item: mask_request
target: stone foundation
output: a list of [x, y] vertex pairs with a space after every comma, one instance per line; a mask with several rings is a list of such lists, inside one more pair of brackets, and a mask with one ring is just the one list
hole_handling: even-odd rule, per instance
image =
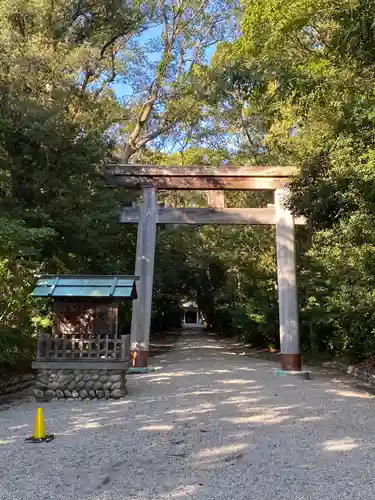
[[86, 401], [97, 399], [119, 399], [127, 395], [126, 382], [126, 370], [118, 370], [92, 369], [88, 370], [80, 369], [40, 369], [38, 372], [34, 390], [34, 395], [37, 401], [49, 401], [58, 399], [65, 400], [69, 400], [80, 399]]

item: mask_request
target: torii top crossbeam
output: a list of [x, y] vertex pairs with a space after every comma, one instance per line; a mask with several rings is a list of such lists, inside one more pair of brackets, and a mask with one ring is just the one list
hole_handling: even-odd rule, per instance
[[137, 189], [148, 187], [153, 187], [157, 189], [185, 190], [274, 190], [284, 187], [287, 183], [297, 172], [296, 166], [253, 166], [249, 167], [227, 166], [197, 166], [181, 167], [177, 166], [131, 165], [107, 164], [104, 173], [106, 181], [109, 185]]

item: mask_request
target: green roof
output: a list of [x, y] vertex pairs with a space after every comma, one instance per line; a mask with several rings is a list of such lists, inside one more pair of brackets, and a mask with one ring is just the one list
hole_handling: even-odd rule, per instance
[[38, 278], [35, 289], [33, 290], [32, 295], [38, 297], [51, 297], [55, 298], [59, 297], [106, 298], [111, 298], [136, 299], [137, 295], [136, 282], [139, 278], [135, 276], [127, 276], [123, 275], [113, 276], [73, 275], [45, 275]]

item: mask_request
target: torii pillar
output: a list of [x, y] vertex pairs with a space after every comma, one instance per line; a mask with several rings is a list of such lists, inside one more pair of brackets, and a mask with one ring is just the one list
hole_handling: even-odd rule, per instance
[[295, 247], [295, 235], [293, 215], [284, 205], [288, 192], [286, 189], [276, 189], [275, 194], [276, 222], [277, 275], [278, 289], [280, 335], [281, 357], [281, 369], [290, 372], [301, 372], [301, 362], [299, 328], [297, 287]]
[[157, 211], [157, 193], [155, 188], [150, 187], [146, 187], [142, 189], [143, 199], [143, 206], [141, 207], [138, 225], [135, 274], [140, 277], [138, 288], [138, 299], [133, 302], [131, 329], [131, 347], [132, 363], [133, 367], [147, 367], [148, 363], [150, 330], [152, 303], [153, 281], [156, 237]]

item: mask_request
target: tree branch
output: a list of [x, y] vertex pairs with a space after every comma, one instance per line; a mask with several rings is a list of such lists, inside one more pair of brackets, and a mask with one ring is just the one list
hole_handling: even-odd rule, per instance
[[114, 51], [112, 51], [111, 56], [111, 74], [100, 86], [94, 93], [94, 99], [96, 99], [103, 91], [108, 85], [114, 81], [117, 75], [115, 64], [115, 56]]
[[178, 36], [182, 30], [189, 26], [197, 17], [200, 13], [201, 14], [205, 7], [207, 3], [207, 0], [202, 0], [201, 4], [200, 5], [195, 12], [191, 18], [187, 20], [187, 21], [176, 28], [176, 36]]
[[[161, 0], [160, 6], [162, 10], [164, 22], [164, 31], [163, 36], [164, 44], [164, 48], [161, 60], [156, 71], [156, 76], [149, 89], [149, 97], [146, 102], [142, 105], [137, 121], [133, 130], [128, 139], [123, 156], [123, 161], [128, 161], [131, 156], [142, 147], [143, 143], [140, 145], [138, 139], [154, 108], [156, 102], [158, 98], [160, 89], [168, 67], [172, 59], [171, 53], [174, 41], [174, 34], [171, 35], [171, 39], [169, 39], [169, 24], [167, 11], [165, 1]], [[147, 139], [144, 143], [148, 142], [153, 139]]]
[[117, 41], [120, 37], [125, 36], [125, 33], [123, 32], [114, 36], [107, 42], [105, 44], [101, 50], [100, 55], [100, 59], [103, 59], [105, 53], [107, 49]]
[[241, 115], [241, 122], [243, 130], [244, 131], [246, 136], [248, 140], [250, 145], [253, 146], [253, 141], [251, 137], [250, 133], [246, 125], [244, 118]]
[[179, 62], [177, 72], [176, 81], [179, 81], [181, 78], [183, 74], [185, 59], [184, 60], [185, 52], [183, 42], [181, 42], [181, 45], [179, 55]]

